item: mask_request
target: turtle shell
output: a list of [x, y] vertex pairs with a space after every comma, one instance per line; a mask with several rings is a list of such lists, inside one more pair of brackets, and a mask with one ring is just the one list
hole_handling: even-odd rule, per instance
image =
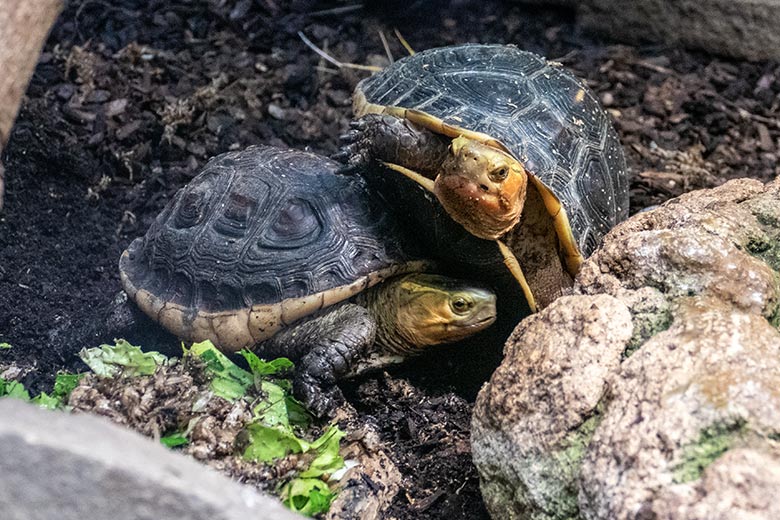
[[193, 341], [210, 339], [227, 351], [255, 345], [287, 325], [329, 305], [343, 300], [395, 274], [419, 270], [426, 267], [394, 222], [371, 196], [362, 177], [337, 175], [338, 164], [324, 157], [299, 151], [260, 146], [221, 155], [208, 162], [201, 173], [175, 195], [144, 236], [133, 241], [120, 259], [120, 274], [125, 290], [147, 314], [178, 336]]
[[398, 107], [424, 112], [455, 128], [487, 135], [498, 141], [562, 201], [579, 250], [586, 255], [591, 253], [606, 232], [628, 215], [628, 189], [625, 159], [616, 133], [608, 117], [590, 90], [577, 78], [560, 65], [511, 45], [490, 45], [467, 44], [427, 50], [400, 60], [378, 73], [360, 82], [356, 89], [355, 115], [386, 112], [386, 107]]

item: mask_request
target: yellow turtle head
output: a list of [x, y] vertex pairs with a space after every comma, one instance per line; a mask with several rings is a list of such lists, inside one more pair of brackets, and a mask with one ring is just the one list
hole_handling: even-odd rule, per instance
[[388, 290], [393, 293], [387, 300], [396, 303], [384, 305], [385, 309], [394, 309], [392, 320], [395, 324], [396, 330], [409, 344], [421, 349], [425, 346], [456, 342], [483, 330], [490, 326], [496, 319], [496, 296], [492, 290], [473, 282], [460, 280], [434, 274], [416, 273], [399, 278]]

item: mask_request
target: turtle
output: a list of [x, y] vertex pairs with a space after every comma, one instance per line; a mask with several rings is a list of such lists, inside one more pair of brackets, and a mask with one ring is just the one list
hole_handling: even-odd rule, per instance
[[247, 348], [266, 358], [285, 356], [297, 361], [293, 382], [293, 392], [315, 415], [322, 416], [333, 410], [340, 400], [336, 379], [400, 361], [435, 345], [457, 341], [490, 327], [496, 316], [496, 296], [486, 285], [440, 275], [372, 194], [363, 178], [338, 175], [339, 164], [321, 155], [262, 145], [213, 157], [190, 183], [178, 191], [143, 236], [135, 239], [121, 255], [119, 269], [123, 289], [144, 313], [178, 337], [188, 341], [211, 340], [222, 351], [230, 353]]
[[341, 136], [342, 148], [332, 157], [346, 164], [343, 172], [373, 164], [372, 172], [394, 169], [434, 194], [450, 217], [475, 236], [497, 241], [505, 262], [519, 284], [532, 312], [546, 306], [570, 286], [585, 257], [592, 253], [606, 232], [629, 215], [628, 187], [626, 161], [614, 127], [599, 102], [583, 82], [559, 64], [509, 44], [464, 44], [427, 50], [398, 60], [378, 73], [362, 80], [354, 89], [352, 130]]

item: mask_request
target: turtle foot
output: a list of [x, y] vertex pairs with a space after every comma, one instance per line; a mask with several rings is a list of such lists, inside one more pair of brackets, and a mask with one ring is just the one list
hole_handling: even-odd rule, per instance
[[339, 173], [346, 173], [350, 174], [363, 167], [367, 166], [372, 161], [371, 145], [371, 141], [366, 131], [370, 125], [363, 119], [350, 122], [351, 129], [346, 133], [339, 136], [339, 140], [341, 144], [340, 150], [331, 156], [332, 159], [342, 163], [344, 167], [340, 169]]
[[307, 410], [315, 416], [320, 419], [332, 416], [339, 405], [343, 404], [345, 400], [342, 393], [336, 385], [327, 387], [310, 374], [301, 374], [296, 376], [293, 382], [293, 393], [296, 398], [303, 403]]

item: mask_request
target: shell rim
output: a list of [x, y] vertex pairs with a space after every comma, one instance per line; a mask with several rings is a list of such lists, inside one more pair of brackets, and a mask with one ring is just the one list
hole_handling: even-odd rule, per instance
[[145, 288], [137, 287], [130, 275], [129, 264], [137, 262], [130, 257], [132, 244], [120, 256], [119, 267], [120, 278], [123, 289], [145, 314], [180, 338], [193, 342], [211, 340], [224, 351], [235, 352], [244, 348], [249, 348], [271, 337], [284, 328], [318, 311], [345, 301], [353, 296], [394, 276], [433, 270], [434, 264], [427, 260], [411, 260], [379, 269], [358, 278], [354, 282], [295, 298], [287, 298], [271, 304], [260, 304], [216, 311], [209, 311], [168, 301]]

